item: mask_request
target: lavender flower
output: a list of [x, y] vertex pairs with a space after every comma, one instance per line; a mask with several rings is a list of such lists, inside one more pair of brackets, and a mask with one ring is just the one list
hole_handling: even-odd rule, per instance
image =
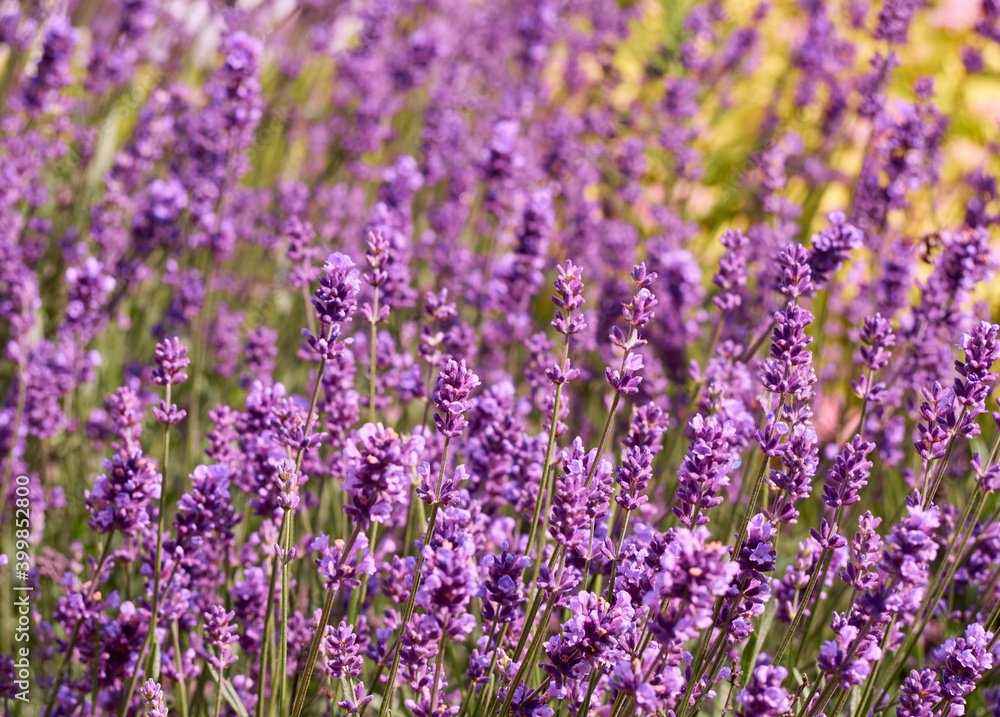
[[425, 447], [422, 436], [411, 436], [404, 440], [392, 428], [387, 428], [380, 423], [365, 423], [344, 446], [344, 456], [346, 460], [346, 477], [342, 485], [350, 499], [350, 503], [344, 506], [344, 512], [365, 530], [371, 522], [384, 523], [389, 521], [395, 506], [405, 504], [410, 484], [410, 471], [417, 465], [418, 457]]
[[622, 464], [615, 475], [615, 479], [620, 486], [621, 490], [615, 497], [616, 502], [627, 511], [638, 510], [649, 498], [644, 495], [640, 495], [645, 489], [652, 476], [652, 453], [645, 447], [634, 447], [628, 449]]
[[689, 424], [693, 437], [691, 445], [678, 470], [678, 482], [677, 497], [679, 505], [673, 507], [673, 511], [685, 526], [693, 529], [708, 522], [707, 511], [723, 502], [723, 496], [719, 494], [729, 483], [728, 473], [734, 461], [730, 444], [736, 435], [732, 423], [720, 423], [716, 417], [704, 418], [698, 413]]
[[582, 269], [567, 260], [565, 264], [557, 266], [558, 276], [554, 283], [557, 295], [552, 297], [552, 301], [557, 306], [556, 317], [552, 322], [552, 326], [558, 332], [567, 336], [577, 334], [586, 329], [587, 324], [584, 316], [578, 312], [585, 302], [583, 295]]
[[148, 679], [143, 685], [140, 693], [144, 708], [146, 717], [167, 717], [168, 713], [164, 700], [164, 697], [161, 685], [152, 679]]
[[205, 613], [205, 623], [204, 627], [208, 643], [214, 648], [214, 654], [209, 654], [207, 658], [210, 665], [221, 672], [238, 660], [232, 653], [231, 645], [239, 639], [232, 631], [236, 628], [230, 624], [235, 616], [234, 612], [226, 612], [222, 606], [215, 606]]
[[739, 229], [734, 230], [730, 229], [725, 232], [720, 240], [726, 251], [720, 260], [719, 270], [713, 277], [713, 283], [721, 289], [720, 294], [713, 298], [713, 302], [721, 311], [727, 311], [738, 308], [742, 304], [743, 298], [740, 291], [747, 284], [747, 262], [744, 251], [749, 241]]
[[965, 354], [965, 361], [955, 361], [955, 369], [963, 379], [956, 378], [954, 388], [955, 399], [960, 405], [972, 407], [982, 404], [990, 391], [990, 384], [996, 381], [997, 375], [989, 371], [1000, 353], [1000, 342], [997, 337], [1000, 326], [982, 321], [979, 326], [963, 336], [961, 347]]
[[920, 671], [912, 670], [901, 686], [899, 699], [900, 704], [896, 709], [896, 717], [931, 717], [940, 699], [941, 693], [941, 686], [937, 674], [931, 670], [924, 670]]
[[[862, 345], [859, 350], [861, 363], [872, 373], [886, 367], [892, 354], [888, 349], [896, 345], [896, 337], [892, 330], [890, 321], [877, 314], [865, 319], [860, 338]], [[884, 400], [887, 387], [884, 382], [877, 382], [869, 385], [870, 379], [863, 375], [851, 383], [852, 389], [857, 397], [872, 403], [880, 403]]]
[[483, 561], [483, 566], [486, 570], [486, 578], [481, 589], [482, 604], [481, 613], [483, 620], [493, 623], [509, 623], [516, 618], [515, 608], [523, 598], [520, 584], [522, 571], [531, 563], [527, 556], [518, 556], [509, 552], [509, 543], [505, 541], [501, 546], [500, 556], [487, 555]]
[[942, 664], [941, 694], [944, 699], [952, 705], [952, 710], [958, 709], [960, 714], [965, 702], [964, 698], [972, 692], [983, 673], [991, 669], [994, 663], [994, 655], [990, 648], [993, 633], [984, 629], [979, 623], [974, 623], [966, 628], [964, 636], [959, 638], [951, 637], [936, 651], [935, 656]]
[[187, 349], [181, 345], [177, 337], [166, 339], [156, 345], [155, 360], [157, 366], [153, 372], [153, 382], [161, 386], [183, 383], [189, 377], [184, 371], [190, 363]]
[[365, 281], [371, 286], [376, 288], [385, 284], [389, 277], [386, 268], [391, 261], [391, 247], [388, 240], [380, 230], [375, 232], [369, 232], [366, 249], [365, 257], [370, 269], [364, 276]]
[[361, 648], [353, 627], [341, 621], [337, 627], [328, 626], [323, 645], [325, 653], [325, 672], [335, 679], [349, 678], [358, 678], [362, 672], [363, 659], [361, 653]]
[[27, 110], [34, 115], [53, 110], [52, 104], [56, 99], [60, 90], [72, 84], [71, 61], [77, 34], [65, 17], [57, 17], [51, 22], [44, 36], [42, 54], [32, 76], [23, 91], [23, 103]]
[[816, 289], [812, 281], [811, 252], [800, 244], [795, 243], [783, 248], [777, 257], [777, 262], [780, 268], [776, 288], [780, 293], [793, 300], [814, 295]]
[[765, 360], [762, 372], [762, 382], [765, 389], [779, 395], [784, 394], [800, 402], [808, 401], [812, 394], [812, 385], [817, 381], [812, 366], [812, 353], [807, 348], [812, 342], [814, 338], [805, 334], [805, 329], [814, 319], [814, 315], [791, 302], [784, 310], [775, 313], [775, 321], [771, 342], [770, 357]]
[[[597, 448], [585, 452], [581, 438], [576, 438], [571, 451], [566, 451], [562, 457], [563, 473], [556, 478], [549, 525], [549, 530], [556, 542], [568, 549], [582, 546], [587, 538], [590, 524], [602, 511], [606, 513], [608, 500], [611, 494], [611, 484], [612, 465], [604, 459], [595, 466]], [[593, 475], [587, 480], [593, 470]]]
[[828, 474], [827, 482], [824, 486], [823, 499], [827, 506], [834, 509], [855, 504], [860, 500], [859, 492], [867, 483], [873, 463], [865, 459], [875, 448], [875, 444], [863, 441], [857, 434], [850, 442], [845, 444], [842, 452], [836, 459]]
[[736, 698], [742, 708], [736, 710], [737, 717], [777, 717], [791, 711], [791, 702], [787, 691], [782, 685], [788, 674], [784, 667], [764, 664], [754, 667], [746, 686]]
[[313, 351], [328, 360], [334, 360], [343, 350], [343, 342], [338, 342], [342, 323], [353, 315], [357, 308], [357, 296], [360, 291], [360, 276], [353, 261], [343, 253], [332, 253], [324, 265], [319, 287], [311, 300], [320, 329], [318, 335], [314, 336], [303, 328], [303, 333], [307, 338], [307, 343]]
[[851, 544], [851, 558], [845, 569], [839, 577], [860, 591], [870, 590], [876, 587], [878, 580], [876, 568], [882, 553], [883, 543], [877, 529], [882, 520], [873, 516], [869, 510], [858, 519], [859, 527]]
[[310, 551], [319, 553], [319, 557], [315, 560], [327, 590], [337, 590], [344, 587], [352, 590], [361, 585], [361, 575], [373, 575], [375, 571], [374, 557], [368, 549], [368, 539], [363, 533], [349, 546], [343, 539], [336, 539], [331, 546], [329, 537], [321, 533], [311, 544]]
[[97, 477], [92, 490], [85, 491], [85, 498], [90, 517], [88, 523], [91, 529], [102, 534], [117, 530], [127, 535], [133, 535], [150, 525], [150, 504], [160, 497], [162, 478], [152, 461], [136, 450], [125, 454], [118, 453], [104, 463], [106, 473]]
[[433, 416], [439, 432], [447, 438], [459, 437], [465, 430], [468, 424], [464, 415], [472, 406], [469, 396], [480, 384], [479, 377], [466, 367], [465, 361], [449, 360], [442, 369], [438, 377], [436, 390], [433, 396], [433, 402], [437, 410]]
[[[632, 32], [661, 20], [655, 2], [302, 2], [288, 12], [203, 2], [194, 25], [150, 0], [91, 0], [65, 3], [0, 3], [0, 100], [0, 337], [0, 497], [1, 569], [31, 593], [29, 673], [45, 674], [43, 715], [191, 712], [264, 714], [273, 699], [283, 717], [335, 712], [430, 717], [699, 714], [838, 716], [835, 712], [953, 717], [981, 707], [1000, 713], [992, 686], [997, 656], [1000, 464], [992, 448], [1000, 412], [984, 417], [997, 380], [1000, 328], [992, 323], [1000, 199], [988, 116], [959, 82], [988, 83], [1000, 37], [1000, 4], [985, 0], [965, 22], [911, 0], [779, 3], [760, 0], [739, 12], [721, 0], [686, 2], [663, 49]], [[18, 652], [0, 656], [0, 697], [16, 705], [25, 668]], [[945, 48], [967, 69], [954, 76], [923, 59]], [[108, 457], [80, 502], [73, 478]], [[153, 442], [143, 429], [148, 417], [162, 425]]]
[[827, 216], [831, 226], [812, 238], [813, 249], [809, 259], [813, 281], [818, 285], [825, 285], [847, 259], [851, 251], [856, 250], [862, 246], [864, 234], [860, 229], [848, 223], [843, 212], [836, 211]]

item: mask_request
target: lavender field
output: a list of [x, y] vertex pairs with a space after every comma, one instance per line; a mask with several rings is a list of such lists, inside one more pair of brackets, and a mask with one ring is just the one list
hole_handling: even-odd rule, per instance
[[1000, 4], [991, 0], [399, 0], [0, 0], [0, 717], [157, 717], [695, 717], [1000, 717], [1000, 405], [996, 402], [1000, 250]]

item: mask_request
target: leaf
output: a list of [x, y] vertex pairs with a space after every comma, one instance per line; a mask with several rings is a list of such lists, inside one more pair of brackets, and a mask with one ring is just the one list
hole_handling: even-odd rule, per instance
[[232, 686], [228, 681], [224, 681], [222, 687], [223, 697], [232, 709], [237, 713], [238, 717], [249, 717], [247, 710]]
[[856, 690], [856, 689], [851, 692], [848, 705], [848, 714], [852, 717], [856, 717], [858, 709], [860, 705], [861, 695], [862, 690]]
[[153, 680], [160, 682], [161, 664], [161, 654], [159, 640], [154, 640], [153, 642], [151, 676]]
[[[222, 692], [222, 697], [233, 710], [237, 713], [238, 717], [249, 717], [249, 713], [232, 686], [228, 681], [223, 680], [220, 688]], [[219, 675], [212, 667], [208, 666], [208, 669], [214, 681], [219, 684]]]
[[758, 643], [759, 645], [758, 635], [756, 632], [751, 634], [746, 646], [742, 653], [742, 659], [741, 666], [744, 677], [743, 685], [745, 686], [750, 674], [750, 667], [756, 659], [759, 652]]

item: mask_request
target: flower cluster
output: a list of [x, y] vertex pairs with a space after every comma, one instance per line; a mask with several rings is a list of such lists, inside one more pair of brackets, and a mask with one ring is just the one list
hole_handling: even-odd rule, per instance
[[0, 600], [0, 711], [19, 713], [26, 675], [38, 715], [478, 717], [953, 717], [1000, 712], [1000, 407], [995, 403], [1000, 349], [998, 146], [992, 98], [1000, 75], [1000, 7], [995, 0], [922, 4], [916, 0], [622, 2], [618, 0], [413, 0], [244, 2], [72, 0], [0, 4], [0, 577], [33, 598], [27, 614]]

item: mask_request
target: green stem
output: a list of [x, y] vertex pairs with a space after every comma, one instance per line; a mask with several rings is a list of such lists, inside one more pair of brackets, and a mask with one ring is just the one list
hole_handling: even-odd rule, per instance
[[[287, 511], [283, 514], [281, 537], [281, 593], [280, 597], [281, 619], [278, 653], [278, 667], [280, 674], [271, 676], [272, 682], [277, 678], [278, 714], [286, 714], [285, 704], [289, 701], [287, 673], [287, 632], [290, 596], [290, 575], [291, 567], [288, 555], [294, 542], [294, 511]], [[314, 384], [304, 430], [306, 437], [310, 434], [314, 420], [327, 359], [325, 355], [320, 360]], [[296, 479], [303, 460], [305, 449], [304, 445], [298, 449], [295, 459]], [[333, 326], [326, 333], [326, 339], [331, 338]], [[297, 482], [288, 488], [292, 491], [297, 491]], [[346, 548], [343, 557], [349, 552], [350, 548]]]
[[379, 290], [378, 286], [373, 286], [373, 302], [371, 322], [370, 355], [370, 376], [369, 399], [369, 422], [374, 423], [376, 386], [375, 382], [376, 374], [376, 351], [378, 308]]
[[[720, 632], [716, 639], [710, 646], [701, 665], [696, 669], [692, 669], [692, 678], [688, 681], [682, 701], [679, 704], [677, 713], [678, 717], [684, 717], [687, 713], [691, 704], [691, 700], [695, 688], [700, 682], [705, 673], [703, 668], [707, 665], [714, 664], [717, 656], [724, 653], [722, 646], [726, 638], [726, 632]], [[706, 640], [702, 640], [702, 647], [703, 649]], [[716, 621], [717, 620], [713, 620], [713, 625]], [[708, 687], [706, 684], [706, 692]]]
[[[92, 676], [91, 711], [91, 715], [97, 715], [97, 698], [99, 682], [99, 672], [100, 660], [95, 658]], [[94, 646], [95, 650], [94, 655], [100, 655], [100, 641], [101, 627], [100, 622], [97, 622], [95, 631]], [[83, 705], [83, 701], [81, 698], [81, 712]]]
[[[978, 488], [971, 499], [967, 504], [944, 553], [945, 558], [935, 573], [934, 577], [928, 584], [929, 588], [916, 614], [918, 618], [910, 626], [902, 648], [893, 662], [886, 680], [880, 688], [875, 704], [883, 700], [889, 691], [889, 683], [896, 677], [910, 651], [930, 619], [933, 609], [965, 558], [964, 553], [985, 504], [986, 493]], [[1000, 434], [997, 435], [986, 466], [992, 466], [1000, 446]], [[960, 537], [962, 542], [953, 562], [949, 565], [946, 557], [951, 555]], [[967, 531], [963, 529], [974, 509], [975, 515]], [[1000, 609], [1000, 602], [993, 611]]]
[[[823, 586], [832, 554], [830, 547], [825, 547], [813, 571], [806, 589], [797, 607], [794, 617], [786, 631], [780, 644], [772, 659], [774, 664], [779, 664], [784, 651], [788, 646], [811, 599], [813, 592], [817, 585]], [[843, 514], [843, 505], [837, 508], [830, 530], [837, 530]], [[812, 622], [812, 618], [816, 611], [810, 612], [810, 618], [807, 622], [803, 635], [802, 645], [804, 644]], [[795, 661], [796, 665], [799, 659], [797, 654]]]
[[[866, 622], [854, 640], [851, 648], [847, 653], [842, 663], [842, 667], [829, 675], [828, 682], [814, 708], [808, 711], [807, 717], [812, 717], [823, 712], [839, 683], [840, 673], [843, 667], [851, 663], [874, 624], [877, 616], [873, 614]], [[891, 587], [893, 582], [890, 578], [889, 587]]]
[[590, 707], [591, 701], [602, 672], [596, 668], [595, 668], [591, 677], [586, 695], [579, 708], [576, 717], [585, 717]]
[[608, 593], [607, 598], [609, 602], [612, 602], [614, 595], [614, 586], [616, 578], [618, 560], [618, 556], [620, 555], [628, 527], [631, 511], [626, 509], [625, 514], [624, 522], [616, 547], [615, 554], [612, 559], [610, 579], [608, 586]]
[[[129, 686], [120, 703], [120, 708], [119, 717], [123, 717], [127, 714], [139, 679], [143, 672], [137, 669], [133, 673]], [[149, 649], [152, 642], [152, 633], [147, 632], [144, 638], [136, 664], [142, 664], [146, 656], [146, 651]], [[164, 594], [168, 591], [178, 568], [180, 562], [175, 562], [168, 577], [164, 590]]]
[[[527, 541], [525, 554], [529, 556], [537, 536], [541, 538], [537, 553], [538, 559], [534, 562], [530, 584], [535, 584], [540, 567], [548, 520], [548, 512], [543, 510], [543, 503], [548, 501], [551, 493], [550, 479], [551, 469], [551, 460], [554, 449], [563, 384], [558, 384], [556, 388], [553, 406], [553, 417], [550, 423], [548, 442], [543, 467], [543, 473], [540, 481]], [[565, 365], [568, 355], [568, 335], [564, 335], [561, 368]], [[543, 524], [542, 532], [538, 531], [540, 518]]]
[[181, 644], [178, 624], [175, 619], [171, 624], [171, 629], [174, 652], [174, 663], [178, 678], [177, 680], [178, 690], [178, 700], [182, 717], [188, 717], [188, 701], [186, 684], [184, 678], [183, 665], [181, 655]]
[[[478, 717], [484, 701], [488, 699], [492, 701], [493, 696], [494, 670], [498, 659], [499, 651], [499, 647], [503, 642], [509, 623], [505, 623], [502, 627], [493, 650], [490, 667], [487, 673], [489, 677], [487, 681], [476, 700], [475, 709], [473, 713], [473, 717]], [[490, 635], [490, 639], [487, 645], [489, 647], [493, 645], [493, 638], [497, 624], [494, 622]]]
[[828, 678], [828, 682], [823, 689], [815, 703], [816, 707], [808, 708], [808, 705], [803, 705], [807, 708], [806, 717], [810, 717], [822, 713], [837, 687], [839, 681], [836, 677], [836, 672]]
[[712, 687], [715, 684], [724, 663], [727, 652], [724, 643], [717, 652], [714, 660], [713, 667], [705, 684], [705, 688], [701, 693], [697, 699], [691, 710], [692, 714], [697, 714], [703, 702], [706, 698]]
[[219, 717], [221, 712], [222, 697], [224, 681], [224, 670], [220, 670], [219, 675], [219, 680], [217, 685], [214, 712], [214, 717]]
[[268, 659], [270, 651], [274, 600], [273, 602], [274, 589], [279, 567], [279, 559], [275, 556], [272, 567], [265, 609], [264, 624], [261, 652], [259, 660], [257, 687], [257, 703], [255, 711], [255, 717], [267, 717], [267, 707], [265, 697], [265, 679], [267, 672]]
[[[539, 590], [527, 614], [524, 624], [526, 626], [533, 624], [534, 619], [541, 605], [542, 596]], [[528, 629], [523, 629], [513, 654], [513, 659], [518, 660], [530, 634], [530, 628]]]
[[[158, 510], [157, 538], [154, 563], [154, 579], [152, 605], [150, 617], [149, 634], [152, 640], [156, 640], [156, 634], [160, 593], [160, 583], [162, 567], [162, 549], [165, 526], [166, 503], [169, 459], [169, 432], [170, 424], [164, 424], [163, 453], [163, 463]], [[165, 402], [168, 408], [171, 404], [171, 384], [167, 383], [165, 387]], [[159, 665], [154, 663], [150, 676], [155, 680], [159, 679]], [[157, 653], [153, 649], [152, 654]]]
[[319, 646], [324, 636], [336, 595], [335, 590], [327, 590], [322, 608], [320, 621], [313, 636], [302, 677], [297, 690], [291, 714], [295, 716], [299, 715], [304, 705], [310, 682], [318, 655]]
[[[543, 497], [546, 493], [550, 468], [550, 463], [555, 443], [556, 425], [558, 421], [558, 412], [560, 405], [562, 384], [556, 386], [554, 402], [554, 417], [551, 423], [548, 442], [543, 467], [543, 472], [540, 482], [528, 535], [526, 547], [526, 554], [530, 554], [536, 538], [542, 511]], [[536, 561], [536, 572], [537, 566], [539, 561]]]
[[446, 635], [446, 631], [443, 629], [438, 648], [438, 653], [435, 670], [431, 695], [431, 707], [430, 714], [434, 714], [436, 710], [438, 691], [443, 670]]
[[[281, 621], [279, 630], [278, 661], [277, 689], [278, 693], [278, 715], [285, 715], [285, 705], [288, 698], [287, 662], [289, 657], [287, 653], [290, 580], [290, 563], [288, 559], [288, 553], [291, 536], [292, 525], [294, 518], [292, 512], [288, 511], [284, 515], [282, 537], [282, 550], [280, 559], [281, 577], [281, 594], [280, 599]], [[272, 675], [272, 683], [276, 676]]]
[[864, 433], [864, 424], [869, 403], [868, 398], [868, 394], [871, 390], [871, 386], [874, 370], [870, 369], [868, 370], [865, 398], [862, 399], [862, 404], [857, 433], [863, 437]]

